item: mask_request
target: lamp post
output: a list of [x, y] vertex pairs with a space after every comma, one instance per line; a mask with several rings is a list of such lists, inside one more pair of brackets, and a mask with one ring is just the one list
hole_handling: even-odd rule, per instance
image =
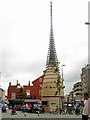
[[63, 77], [63, 67], [66, 65], [62, 65], [62, 82], [64, 80]]
[[90, 22], [85, 22], [86, 25], [90, 25]]
[[[63, 68], [65, 65], [63, 63], [62, 68], [62, 73], [61, 77], [62, 81], [62, 86], [63, 84], [64, 79], [63, 76]], [[63, 100], [62, 98], [61, 105], [63, 109]]]
[[1, 71], [0, 74], [0, 87], [2, 87], [1, 84]]
[[[90, 54], [89, 56], [90, 52], [89, 53], [90, 50], [90, 34], [89, 36], [90, 30], [90, 25], [89, 27], [90, 23], [90, 22], [85, 22], [85, 25], [88, 25], [88, 64], [90, 64]], [[88, 14], [88, 21], [90, 19]]]

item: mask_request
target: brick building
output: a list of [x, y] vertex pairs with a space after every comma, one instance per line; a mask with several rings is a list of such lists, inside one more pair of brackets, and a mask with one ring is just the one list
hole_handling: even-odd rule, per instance
[[28, 84], [29, 85], [23, 85], [22, 87], [19, 82], [18, 84], [18, 79], [16, 85], [12, 85], [10, 81], [9, 86], [7, 92], [7, 98], [9, 101], [12, 100], [18, 101], [19, 100], [18, 96], [20, 93], [19, 92], [21, 87], [23, 88], [23, 92], [25, 95], [24, 100], [25, 102], [29, 102], [39, 100], [41, 100], [41, 93], [42, 85], [44, 77], [44, 75], [41, 76], [32, 82], [33, 85], [31, 87], [30, 82], [30, 80]]
[[8, 100], [12, 99], [16, 99], [19, 94], [20, 93], [18, 93], [21, 86], [20, 85], [18, 82], [18, 79], [16, 85], [11, 85], [11, 82], [9, 82], [9, 84], [7, 92], [7, 99], [10, 99]]
[[[44, 76], [43, 74], [42, 76], [41, 76], [32, 82], [33, 86], [30, 86], [30, 82], [29, 85], [23, 85], [24, 93], [26, 93], [26, 99], [29, 99], [29, 98], [32, 99], [37, 99], [41, 100], [41, 93], [42, 87]], [[28, 100], [26, 100], [26, 101], [27, 101]]]

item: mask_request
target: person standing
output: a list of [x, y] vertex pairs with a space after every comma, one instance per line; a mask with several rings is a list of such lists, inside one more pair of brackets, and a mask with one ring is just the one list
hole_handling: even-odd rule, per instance
[[83, 110], [82, 116], [82, 120], [88, 120], [88, 118], [90, 114], [90, 99], [88, 93], [86, 93], [85, 92], [84, 97]]

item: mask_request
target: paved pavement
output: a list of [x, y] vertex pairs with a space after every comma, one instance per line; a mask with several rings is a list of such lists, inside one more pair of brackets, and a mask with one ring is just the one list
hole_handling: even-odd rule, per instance
[[41, 114], [37, 115], [39, 114], [29, 113], [25, 113], [25, 114], [20, 111], [17, 111], [17, 115], [11, 115], [11, 111], [9, 110], [8, 109], [7, 113], [3, 113], [2, 116], [2, 120], [26, 120], [24, 119], [29, 120], [81, 120], [81, 115], [78, 116], [74, 115], [67, 115], [53, 114], [47, 113]]
[[39, 118], [2, 118], [2, 120], [81, 120], [81, 118], [41, 118], [37, 117]]

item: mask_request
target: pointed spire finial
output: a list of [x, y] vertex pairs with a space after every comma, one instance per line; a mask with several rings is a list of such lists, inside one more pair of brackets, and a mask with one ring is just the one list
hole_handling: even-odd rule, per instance
[[51, 63], [57, 61], [57, 57], [55, 47], [54, 38], [53, 29], [53, 25], [52, 12], [52, 0], [50, 2], [50, 36], [49, 47], [48, 52], [47, 61], [46, 65], [53, 64]]
[[51, 18], [51, 25], [52, 23], [52, 0], [51, 0], [50, 5], [50, 11], [51, 13], [50, 12]]

